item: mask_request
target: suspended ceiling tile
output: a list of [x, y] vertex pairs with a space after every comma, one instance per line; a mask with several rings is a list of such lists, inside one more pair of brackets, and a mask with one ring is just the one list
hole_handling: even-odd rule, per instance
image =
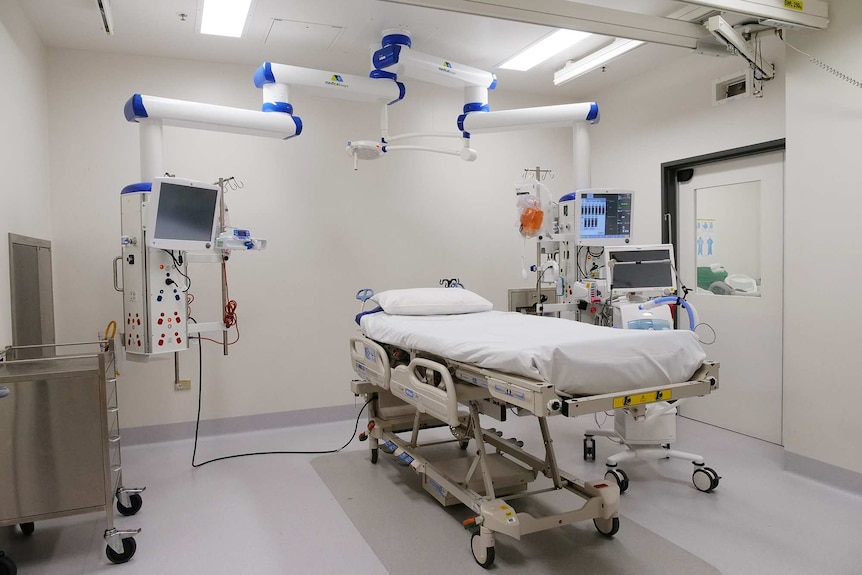
[[265, 43], [273, 48], [284, 47], [302, 48], [304, 50], [328, 50], [334, 44], [344, 31], [344, 27], [326, 24], [279, 19], [273, 19], [266, 36]]

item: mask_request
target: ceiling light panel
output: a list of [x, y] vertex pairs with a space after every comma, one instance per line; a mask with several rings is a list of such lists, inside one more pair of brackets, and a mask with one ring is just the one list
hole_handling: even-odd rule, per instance
[[644, 44], [642, 41], [618, 38], [610, 45], [578, 60], [569, 62], [565, 67], [554, 74], [554, 84], [559, 85], [563, 84], [602, 66], [614, 59]]
[[591, 36], [589, 33], [571, 30], [557, 30], [517, 54], [499, 66], [500, 68], [521, 71], [526, 71], [530, 69]]
[[200, 33], [204, 34], [234, 37], [243, 37], [247, 24], [251, 17], [254, 0], [202, 0], [202, 12], [200, 20]]

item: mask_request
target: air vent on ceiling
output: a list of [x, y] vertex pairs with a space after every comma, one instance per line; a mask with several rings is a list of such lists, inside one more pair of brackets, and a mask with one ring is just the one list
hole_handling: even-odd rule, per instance
[[97, 7], [99, 11], [102, 25], [102, 28], [106, 34], [113, 35], [114, 32], [114, 28], [112, 12], [109, 0], [95, 0]]
[[722, 104], [744, 98], [752, 94], [752, 83], [753, 77], [750, 69], [738, 73], [723, 77], [713, 82], [713, 105]]

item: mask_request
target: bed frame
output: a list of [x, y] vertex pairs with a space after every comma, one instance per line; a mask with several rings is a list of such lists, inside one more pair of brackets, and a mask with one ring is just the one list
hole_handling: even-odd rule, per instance
[[[350, 339], [350, 352], [353, 368], [360, 378], [351, 382], [352, 392], [369, 398], [368, 433], [372, 464], [377, 462], [379, 450], [393, 455], [398, 463], [412, 468], [421, 476], [423, 487], [443, 505], [464, 504], [477, 515], [464, 524], [472, 532], [471, 549], [476, 562], [487, 568], [493, 563], [496, 532], [520, 539], [523, 535], [591, 519], [600, 533], [611, 538], [618, 530], [619, 486], [611, 481], [586, 482], [558, 468], [547, 421], [548, 416], [575, 416], [625, 407], [636, 414], [649, 403], [706, 395], [718, 388], [719, 363], [705, 361], [689, 381], [669, 385], [586, 397], [574, 397], [557, 394], [552, 384], [444, 359], [424, 356], [420, 351], [408, 350], [410, 362], [392, 367], [386, 350], [380, 344], [363, 336]], [[501, 432], [480, 427], [480, 412], [503, 422], [510, 407], [520, 415], [537, 416], [545, 450], [544, 459], [527, 452], [516, 439], [503, 439]], [[512, 508], [510, 501], [562, 491], [573, 494], [572, 509], [540, 516]], [[438, 461], [423, 447], [456, 441], [465, 450], [472, 438], [476, 444], [475, 456]], [[419, 432], [425, 428], [450, 426], [454, 439], [419, 444]], [[526, 489], [540, 473], [551, 481], [552, 487], [531, 490]], [[409, 439], [398, 435], [410, 431]]]

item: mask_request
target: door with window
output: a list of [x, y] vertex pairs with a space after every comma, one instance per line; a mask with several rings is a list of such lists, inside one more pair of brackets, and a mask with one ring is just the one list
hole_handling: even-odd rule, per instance
[[681, 407], [681, 415], [777, 444], [782, 444], [783, 272], [783, 152], [772, 152], [695, 167], [690, 181], [678, 184], [677, 263], [683, 284], [692, 290], [687, 299], [696, 307], [700, 324], [697, 330], [709, 359], [721, 362], [719, 391], [701, 400], [692, 400]]

